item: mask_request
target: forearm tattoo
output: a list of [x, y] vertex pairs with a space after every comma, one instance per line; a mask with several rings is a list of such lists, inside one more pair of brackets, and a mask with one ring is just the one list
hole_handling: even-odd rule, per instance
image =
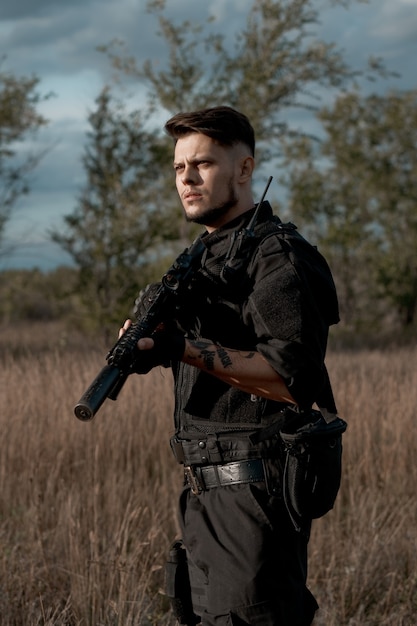
[[218, 356], [224, 368], [226, 368], [232, 366], [232, 361], [228, 353], [222, 346], [218, 346], [217, 351]]
[[[230, 349], [227, 350], [221, 346], [208, 341], [201, 340], [199, 341], [193, 341], [192, 343], [194, 347], [201, 351], [198, 356], [203, 360], [206, 371], [213, 371], [214, 367], [215, 357], [217, 355], [224, 369], [234, 366], [232, 360], [230, 353], [235, 352], [237, 353], [241, 351]], [[249, 359], [253, 358], [256, 352], [252, 351], [246, 354], [243, 358]]]

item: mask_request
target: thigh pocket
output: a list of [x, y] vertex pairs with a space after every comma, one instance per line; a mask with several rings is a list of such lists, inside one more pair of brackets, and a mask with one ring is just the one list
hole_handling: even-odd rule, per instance
[[231, 612], [230, 613], [230, 622], [231, 626], [252, 626], [255, 624], [258, 626], [272, 626], [278, 624], [276, 610], [271, 602], [262, 602], [253, 605], [242, 607]]

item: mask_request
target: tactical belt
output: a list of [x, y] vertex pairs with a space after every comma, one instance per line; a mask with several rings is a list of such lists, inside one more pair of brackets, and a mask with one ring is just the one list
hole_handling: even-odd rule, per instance
[[189, 485], [193, 494], [197, 495], [206, 490], [216, 487], [235, 484], [261, 482], [265, 480], [264, 468], [262, 459], [251, 459], [243, 461], [239, 461], [222, 464], [206, 466], [195, 466], [189, 465], [184, 468], [185, 483]]

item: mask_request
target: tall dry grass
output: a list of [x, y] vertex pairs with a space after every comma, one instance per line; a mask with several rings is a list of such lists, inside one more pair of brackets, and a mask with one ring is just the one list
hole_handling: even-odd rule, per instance
[[[154, 371], [146, 377], [130, 377], [116, 402], [107, 401], [92, 422], [82, 423], [73, 416], [73, 406], [104, 363], [104, 346], [92, 348], [74, 335], [67, 336], [50, 327], [0, 329], [1, 389], [0, 395], [2, 442], [0, 450], [0, 623], [5, 626], [65, 625], [102, 626], [172, 625], [172, 620], [162, 590], [164, 561], [169, 544], [176, 534], [176, 501], [182, 474], [171, 455], [168, 442], [172, 429], [172, 401], [170, 371]], [[341, 415], [350, 422], [344, 441], [344, 477], [335, 510], [314, 523], [310, 545], [310, 585], [322, 607], [316, 620], [317, 626], [412, 626], [417, 624], [417, 495], [417, 438], [414, 416], [417, 403], [417, 349], [384, 350], [331, 353], [328, 360]]]

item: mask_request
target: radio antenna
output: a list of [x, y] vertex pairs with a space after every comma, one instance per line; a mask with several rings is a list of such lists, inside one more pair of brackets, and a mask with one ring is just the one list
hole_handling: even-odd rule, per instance
[[252, 231], [256, 223], [260, 208], [265, 198], [273, 178], [271, 175], [268, 179], [267, 183], [260, 200], [254, 213], [248, 225], [247, 229], [248, 231]]
[[243, 266], [246, 261], [246, 248], [249, 240], [253, 240], [255, 236], [254, 228], [256, 223], [260, 208], [264, 200], [273, 177], [270, 175], [261, 198], [247, 227], [233, 233], [228, 251], [225, 257], [224, 264], [220, 274], [222, 280], [227, 283], [234, 274]]

